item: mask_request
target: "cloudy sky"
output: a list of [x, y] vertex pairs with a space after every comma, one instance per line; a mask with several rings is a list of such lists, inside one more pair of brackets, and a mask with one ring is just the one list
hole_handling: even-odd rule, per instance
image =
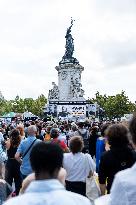
[[41, 93], [48, 95], [48, 91], [52, 86], [51, 84], [54, 80], [57, 84], [57, 72], [55, 69], [64, 54], [65, 46], [65, 35], [67, 27], [70, 25], [70, 19], [71, 15], [76, 20], [73, 27], [72, 32], [74, 39], [75, 47], [75, 51], [74, 55], [85, 69], [82, 75], [82, 83], [87, 97], [93, 97], [97, 90], [103, 94], [114, 95], [124, 89], [132, 102], [136, 100], [136, 50], [136, 0], [0, 0], [0, 89], [7, 100], [13, 98], [18, 94], [22, 97], [32, 97], [36, 98]]

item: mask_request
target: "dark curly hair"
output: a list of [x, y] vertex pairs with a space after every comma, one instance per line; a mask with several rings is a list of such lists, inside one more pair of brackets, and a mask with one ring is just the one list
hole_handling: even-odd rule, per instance
[[16, 147], [18, 147], [20, 143], [21, 139], [19, 130], [15, 129], [13, 129], [10, 134], [10, 140], [11, 146]]
[[107, 133], [108, 141], [111, 146], [111, 148], [113, 147], [117, 148], [118, 147], [124, 147], [128, 145], [129, 144], [128, 133], [128, 129], [124, 126], [120, 124], [115, 124], [110, 126], [109, 126], [107, 130]]

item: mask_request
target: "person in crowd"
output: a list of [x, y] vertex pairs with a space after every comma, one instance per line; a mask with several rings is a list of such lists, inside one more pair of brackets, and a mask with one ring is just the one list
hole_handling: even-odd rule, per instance
[[64, 141], [60, 141], [58, 138], [59, 136], [59, 132], [57, 128], [52, 128], [50, 134], [52, 141], [51, 139], [51, 143], [56, 143], [57, 144], [62, 148], [63, 152], [69, 152], [69, 150], [67, 146]]
[[89, 152], [89, 131], [88, 130], [84, 128], [84, 122], [79, 122], [78, 124], [78, 128], [76, 132], [75, 131], [75, 136], [81, 136], [83, 139], [84, 143], [84, 147], [82, 151], [82, 152], [87, 153], [85, 152]]
[[46, 128], [46, 132], [44, 137], [44, 141], [46, 141], [46, 142], [51, 140], [50, 132], [52, 128], [52, 126], [47, 126]]
[[99, 169], [100, 159], [102, 154], [105, 150], [106, 144], [106, 139], [107, 141], [106, 136], [107, 138], [106, 133], [106, 131], [109, 125], [110, 124], [104, 124], [101, 129], [101, 133], [100, 137], [97, 138], [96, 145], [96, 169], [97, 173]]
[[37, 130], [35, 125], [32, 125], [28, 127], [28, 137], [24, 140], [22, 140], [19, 146], [15, 155], [16, 160], [20, 162], [21, 164], [20, 168], [21, 174], [23, 179], [27, 177], [26, 176], [32, 173], [32, 169], [30, 164], [30, 160], [29, 159], [31, 150], [34, 145], [40, 141], [36, 138], [36, 134]]
[[91, 158], [96, 157], [96, 142], [99, 136], [98, 134], [99, 128], [98, 126], [94, 126], [90, 129], [89, 144], [89, 154], [93, 157]]
[[62, 124], [59, 128], [59, 134], [58, 138], [60, 141], [64, 141], [66, 145], [67, 143], [66, 134], [65, 129], [63, 125]]
[[116, 173], [127, 168], [131, 167], [134, 163], [135, 162], [134, 153], [133, 151], [129, 146], [128, 131], [126, 127], [120, 124], [116, 124], [111, 126], [110, 126], [107, 131], [108, 141], [110, 146], [110, 150], [103, 153], [101, 157], [99, 169], [99, 179], [100, 187], [102, 195], [104, 195], [106, 191], [106, 181], [107, 183], [107, 193], [109, 193], [111, 188], [114, 177]]
[[27, 121], [24, 123], [24, 127], [25, 137], [27, 137], [28, 133], [28, 128], [30, 125], [31, 124]]
[[69, 144], [69, 137], [70, 125], [66, 120], [64, 123], [64, 130], [66, 137], [66, 143], [68, 147]]
[[[30, 183], [35, 180], [35, 173], [33, 173], [29, 175], [23, 180], [22, 186], [20, 192], [20, 194], [26, 193], [25, 192]], [[58, 175], [58, 180], [65, 186], [66, 171], [64, 168], [61, 168]]]
[[95, 164], [93, 160], [89, 154], [86, 154], [82, 153], [83, 146], [84, 146], [82, 138], [79, 136], [75, 136], [70, 139], [70, 143], [69, 145], [71, 153], [65, 153], [64, 155], [63, 166], [67, 173], [66, 180], [66, 189], [73, 192], [86, 196], [86, 179], [88, 176], [91, 170], [91, 172], [94, 172], [95, 170]]
[[52, 127], [53, 128], [59, 129], [58, 128], [58, 127], [57, 123], [54, 123]]
[[18, 195], [21, 187], [22, 180], [20, 172], [20, 163], [15, 159], [15, 155], [21, 140], [20, 134], [18, 130], [17, 129], [13, 129], [10, 134], [10, 136], [9, 140], [6, 141], [7, 154], [8, 158], [6, 164], [6, 169], [5, 178], [6, 182], [7, 182], [12, 186], [14, 180], [15, 186], [15, 194]]
[[1, 179], [0, 180], [0, 205], [2, 205], [4, 202], [5, 201], [11, 197], [12, 192], [12, 188], [5, 180]]
[[[108, 195], [103, 196], [99, 198], [95, 201], [95, 205], [135, 205], [136, 203], [136, 184], [135, 186], [136, 178], [136, 161], [135, 163], [132, 167], [122, 171], [118, 172], [115, 176], [111, 190], [110, 194]], [[136, 150], [136, 115], [134, 115], [129, 125], [129, 130], [132, 138], [133, 146], [134, 150]]]
[[[110, 197], [110, 201], [109, 205], [135, 205], [136, 203], [136, 161], [135, 164], [130, 168], [126, 170], [119, 172], [115, 177], [111, 191]], [[136, 116], [135, 114], [130, 122], [129, 127], [129, 128], [132, 138], [134, 148], [136, 151]]]
[[19, 129], [21, 140], [25, 139], [25, 133], [23, 124], [19, 124], [16, 128], [18, 131]]
[[3, 139], [3, 136], [2, 129], [0, 129], [0, 139], [4, 140]]
[[8, 135], [8, 134], [10, 131], [10, 125], [8, 125], [5, 123], [3, 123], [2, 126], [2, 132], [4, 139], [7, 139]]
[[36, 138], [42, 141], [44, 140], [44, 136], [41, 134], [42, 128], [42, 127], [39, 122], [40, 121], [35, 121], [37, 122], [34, 122], [37, 130], [36, 134]]
[[10, 133], [15, 127], [14, 122], [12, 125], [12, 122], [9, 126], [8, 137], [10, 134]]
[[33, 148], [30, 155], [30, 160], [33, 171], [35, 175], [36, 180], [31, 182], [24, 194], [21, 195], [8, 200], [5, 204], [6, 205], [23, 205], [25, 202], [25, 205], [44, 205], [46, 204], [51, 205], [55, 204], [56, 205], [75, 205], [79, 205], [83, 204], [86, 205], [90, 205], [90, 201], [87, 198], [77, 194], [70, 192], [66, 191], [64, 187], [58, 180], [58, 175], [59, 171], [62, 166], [63, 156], [63, 152], [61, 148], [56, 144], [54, 144], [41, 142], [37, 144], [33, 147]]
[[4, 178], [3, 177], [4, 163], [6, 159], [6, 153], [4, 151], [3, 146], [4, 142], [4, 138], [2, 132], [0, 132], [0, 178]]
[[71, 129], [68, 134], [69, 134], [69, 139], [74, 136], [75, 136], [75, 132], [76, 132], [78, 128], [76, 124], [74, 123], [72, 123], [71, 128]]

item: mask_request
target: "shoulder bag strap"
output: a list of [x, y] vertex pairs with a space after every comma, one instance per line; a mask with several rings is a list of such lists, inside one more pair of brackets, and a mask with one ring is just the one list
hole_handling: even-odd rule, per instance
[[29, 151], [30, 150], [37, 139], [35, 139], [31, 144], [22, 157], [23, 159]]
[[82, 135], [80, 131], [78, 130], [77, 129], [78, 134], [82, 137]]

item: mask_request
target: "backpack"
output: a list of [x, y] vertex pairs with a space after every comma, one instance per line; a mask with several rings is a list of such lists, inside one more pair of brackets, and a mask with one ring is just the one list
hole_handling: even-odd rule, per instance
[[83, 135], [79, 130], [77, 130], [78, 134], [83, 138], [83, 140], [87, 139], [87, 129], [86, 131]]
[[82, 139], [83, 137], [84, 147], [82, 151], [84, 153], [89, 153], [89, 140], [87, 136], [88, 133], [86, 129], [86, 131], [83, 135], [78, 129], [77, 131], [80, 137], [81, 135]]

